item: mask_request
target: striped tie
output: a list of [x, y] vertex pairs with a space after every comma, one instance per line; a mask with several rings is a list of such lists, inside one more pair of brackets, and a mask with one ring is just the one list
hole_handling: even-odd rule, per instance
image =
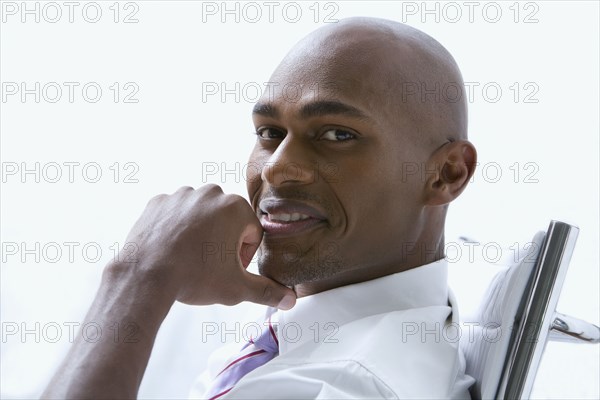
[[212, 400], [217, 399], [229, 392], [240, 379], [248, 373], [271, 360], [279, 354], [278, 341], [275, 330], [269, 316], [268, 327], [257, 339], [251, 339], [244, 346], [241, 351], [239, 356], [228, 364], [215, 378], [210, 389], [206, 393], [204, 397]]

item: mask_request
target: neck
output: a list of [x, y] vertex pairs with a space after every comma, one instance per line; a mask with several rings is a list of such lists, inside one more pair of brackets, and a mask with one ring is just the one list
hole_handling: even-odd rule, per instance
[[444, 236], [443, 231], [433, 240], [416, 242], [415, 247], [407, 250], [401, 257], [401, 261], [388, 265], [373, 265], [363, 268], [356, 268], [349, 270], [343, 270], [333, 276], [313, 282], [306, 282], [293, 286], [298, 297], [302, 297], [348, 285], [363, 282], [419, 267], [439, 260], [444, 258]]

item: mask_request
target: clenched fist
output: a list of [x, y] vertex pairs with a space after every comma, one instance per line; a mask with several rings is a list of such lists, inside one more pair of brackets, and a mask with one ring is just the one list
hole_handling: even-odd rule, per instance
[[158, 195], [150, 200], [141, 216], [127, 237], [127, 242], [135, 244], [137, 249], [134, 263], [116, 262], [108, 266], [108, 270], [124, 280], [150, 283], [152, 288], [160, 287], [160, 296], [166, 300], [198, 305], [218, 304], [233, 305], [245, 300], [289, 310], [295, 304], [296, 295], [292, 290], [270, 279], [250, 273], [246, 269], [262, 239], [262, 226], [247, 201], [240, 196], [224, 194], [218, 185], [206, 185], [196, 190], [190, 187], [181, 188], [171, 195]]

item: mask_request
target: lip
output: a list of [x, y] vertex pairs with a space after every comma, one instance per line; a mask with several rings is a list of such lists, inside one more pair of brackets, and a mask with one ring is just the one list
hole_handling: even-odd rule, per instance
[[[317, 208], [299, 201], [274, 198], [264, 198], [259, 203], [259, 218], [266, 234], [270, 236], [290, 236], [300, 234], [326, 222], [326, 218], [324, 212]], [[309, 217], [308, 218], [295, 221], [287, 221], [271, 220], [269, 215], [276, 214], [295, 214], [293, 213], [303, 214]]]

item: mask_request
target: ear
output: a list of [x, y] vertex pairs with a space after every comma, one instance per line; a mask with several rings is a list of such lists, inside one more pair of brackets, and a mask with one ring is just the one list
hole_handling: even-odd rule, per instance
[[474, 172], [477, 160], [477, 155], [475, 147], [468, 141], [464, 140], [459, 140], [447, 143], [438, 149], [432, 154], [427, 163], [427, 178], [424, 190], [425, 200], [425, 205], [436, 206], [443, 205], [449, 203], [459, 196], [466, 187]]

